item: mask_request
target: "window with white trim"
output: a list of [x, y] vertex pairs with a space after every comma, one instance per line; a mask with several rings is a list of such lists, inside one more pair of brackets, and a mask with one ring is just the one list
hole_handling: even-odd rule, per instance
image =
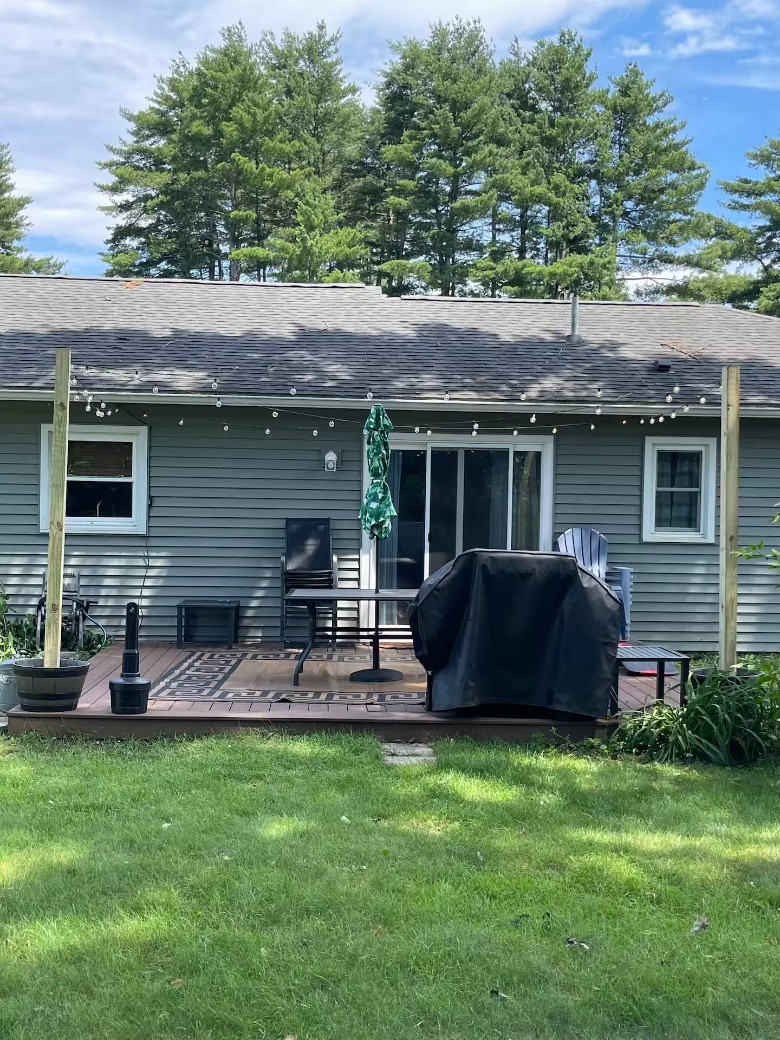
[[715, 535], [716, 483], [716, 439], [648, 437], [645, 442], [643, 493], [643, 540], [658, 542], [713, 542]]
[[[109, 429], [83, 425], [71, 425], [69, 431], [66, 501], [66, 533], [146, 533], [147, 523], [148, 483], [147, 427], [113, 427]], [[47, 532], [49, 524], [49, 499], [52, 425], [43, 425], [41, 436], [40, 501], [40, 529]]]

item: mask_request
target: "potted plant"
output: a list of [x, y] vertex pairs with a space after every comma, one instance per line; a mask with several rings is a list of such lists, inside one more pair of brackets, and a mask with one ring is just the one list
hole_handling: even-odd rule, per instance
[[23, 710], [33, 712], [51, 712], [72, 711], [77, 707], [89, 667], [89, 661], [63, 660], [59, 666], [46, 666], [43, 658], [16, 659], [13, 666], [16, 681], [19, 704]]

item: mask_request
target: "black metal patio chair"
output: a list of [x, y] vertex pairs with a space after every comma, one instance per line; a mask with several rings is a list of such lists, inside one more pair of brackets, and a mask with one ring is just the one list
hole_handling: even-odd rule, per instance
[[[280, 611], [280, 641], [283, 648], [287, 648], [287, 633], [288, 613], [307, 613], [307, 608], [288, 603], [286, 593], [297, 588], [336, 588], [338, 584], [338, 561], [332, 550], [331, 518], [287, 518], [285, 522], [285, 553], [281, 556]], [[331, 606], [332, 638], [335, 645], [337, 632], [337, 607], [334, 602]]]

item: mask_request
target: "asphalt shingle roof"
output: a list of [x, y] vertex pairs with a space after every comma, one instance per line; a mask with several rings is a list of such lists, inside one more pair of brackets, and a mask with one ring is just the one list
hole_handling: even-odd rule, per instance
[[[161, 393], [211, 394], [215, 378], [221, 395], [276, 397], [296, 388], [296, 398], [363, 400], [370, 391], [377, 399], [414, 402], [444, 400], [503, 404], [519, 401], [523, 392], [529, 401], [592, 402], [599, 387], [605, 403], [661, 404], [674, 385], [680, 385], [679, 401], [694, 400], [714, 391], [723, 363], [741, 363], [743, 404], [780, 406], [780, 319], [718, 307], [676, 304], [582, 302], [579, 309], [581, 342], [570, 341], [570, 306], [567, 302], [384, 297], [377, 289], [361, 286], [268, 285], [155, 280], [139, 282], [65, 277], [0, 276], [0, 391], [51, 388], [53, 381], [53, 347], [70, 344], [78, 380], [106, 393], [149, 393], [155, 385]], [[672, 362], [669, 374], [653, 371], [655, 360]]]

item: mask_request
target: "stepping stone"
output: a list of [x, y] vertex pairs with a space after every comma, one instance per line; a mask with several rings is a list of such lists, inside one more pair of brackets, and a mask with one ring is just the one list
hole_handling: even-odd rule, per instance
[[436, 756], [431, 746], [423, 744], [417, 744], [397, 742], [382, 743], [383, 759], [386, 765], [395, 765], [436, 764]]

